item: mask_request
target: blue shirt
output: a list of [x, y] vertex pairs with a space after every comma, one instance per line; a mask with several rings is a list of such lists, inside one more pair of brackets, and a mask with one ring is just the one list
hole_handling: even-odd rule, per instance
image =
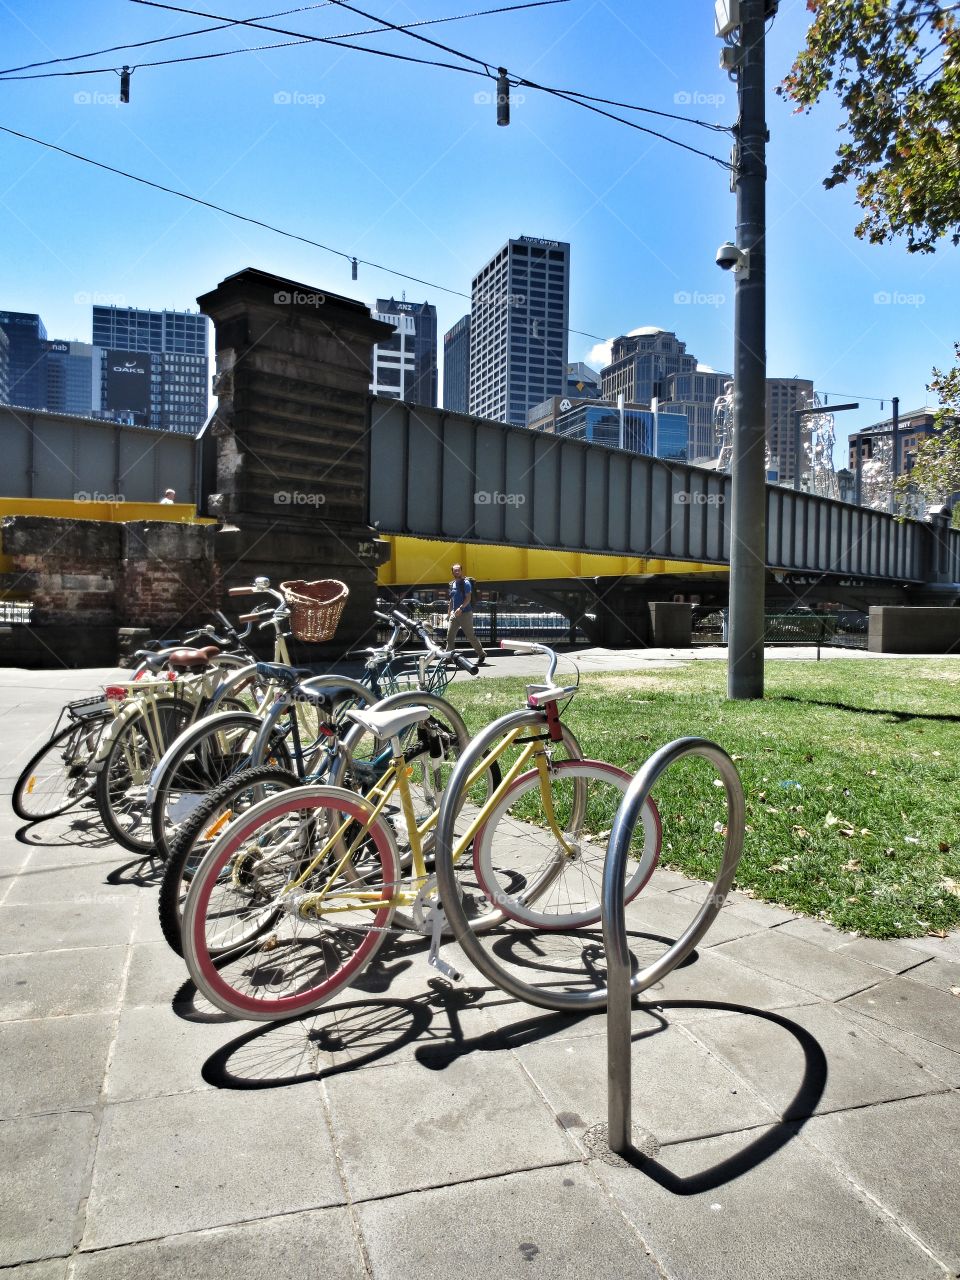
[[472, 602], [464, 605], [464, 601], [468, 593], [472, 596], [473, 582], [471, 578], [464, 576], [451, 582], [449, 588], [451, 607], [451, 613], [459, 609], [464, 612], [472, 610]]

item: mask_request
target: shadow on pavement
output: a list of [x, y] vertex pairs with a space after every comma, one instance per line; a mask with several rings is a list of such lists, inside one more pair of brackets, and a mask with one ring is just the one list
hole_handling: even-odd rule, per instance
[[650, 1004], [635, 1002], [634, 1008], [648, 1013], [663, 1012], [671, 1008], [716, 1010], [764, 1019], [783, 1028], [799, 1042], [804, 1055], [804, 1070], [795, 1095], [784, 1109], [779, 1120], [741, 1150], [711, 1167], [685, 1177], [676, 1174], [652, 1155], [633, 1148], [620, 1157], [673, 1195], [690, 1196], [714, 1189], [740, 1177], [757, 1167], [796, 1137], [812, 1114], [823, 1093], [828, 1074], [826, 1055], [816, 1038], [805, 1028], [780, 1014], [722, 1001], [666, 1000]]

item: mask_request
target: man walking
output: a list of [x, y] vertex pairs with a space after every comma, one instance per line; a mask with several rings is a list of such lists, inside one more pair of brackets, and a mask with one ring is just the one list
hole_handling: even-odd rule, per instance
[[449, 585], [450, 607], [450, 615], [446, 643], [446, 649], [453, 650], [458, 632], [462, 630], [468, 642], [472, 646], [477, 658], [478, 665], [485, 665], [486, 655], [474, 632], [473, 621], [473, 580], [463, 574], [462, 567], [455, 563], [452, 567], [453, 579]]

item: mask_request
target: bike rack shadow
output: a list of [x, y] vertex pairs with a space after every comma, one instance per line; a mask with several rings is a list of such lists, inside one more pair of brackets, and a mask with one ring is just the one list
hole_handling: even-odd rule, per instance
[[724, 1001], [677, 999], [646, 1003], [634, 1001], [633, 1010], [660, 1014], [669, 1009], [700, 1009], [734, 1013], [761, 1018], [782, 1027], [798, 1041], [804, 1054], [804, 1070], [797, 1091], [776, 1122], [741, 1150], [712, 1167], [690, 1176], [680, 1176], [669, 1169], [652, 1154], [642, 1151], [632, 1144], [618, 1152], [612, 1159], [632, 1166], [672, 1194], [684, 1196], [696, 1195], [714, 1189], [744, 1175], [764, 1162], [797, 1136], [812, 1115], [824, 1091], [828, 1075], [828, 1061], [820, 1043], [806, 1028], [778, 1013]]
[[917, 711], [902, 711], [891, 708], [877, 708], [863, 707], [827, 699], [818, 699], [786, 694], [768, 695], [769, 702], [783, 701], [815, 706], [826, 707], [848, 712], [886, 717], [893, 723], [907, 723], [913, 720], [926, 720], [936, 722], [960, 723], [960, 714], [932, 713]]

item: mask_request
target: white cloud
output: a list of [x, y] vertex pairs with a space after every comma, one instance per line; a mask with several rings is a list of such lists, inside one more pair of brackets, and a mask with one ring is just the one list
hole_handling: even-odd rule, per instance
[[602, 342], [596, 343], [587, 353], [584, 358], [585, 363], [598, 370], [611, 363], [612, 338]]

